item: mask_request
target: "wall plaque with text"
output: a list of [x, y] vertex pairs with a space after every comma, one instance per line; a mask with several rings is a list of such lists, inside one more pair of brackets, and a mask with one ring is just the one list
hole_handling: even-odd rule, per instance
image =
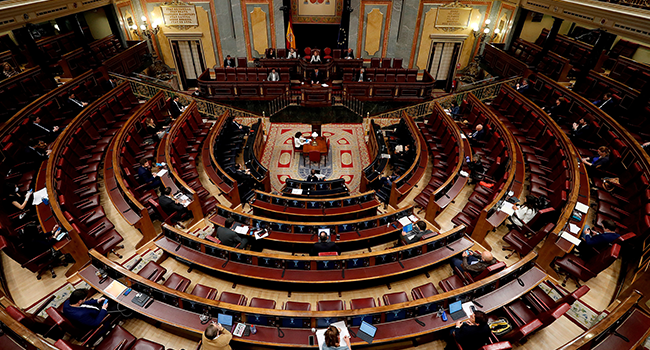
[[470, 22], [471, 18], [471, 14], [472, 8], [452, 8], [438, 7], [437, 12], [435, 27], [446, 28], [465, 28], [469, 27]]
[[161, 6], [162, 13], [165, 25], [168, 26], [198, 26], [198, 23], [196, 9], [194, 5], [175, 5], [173, 6]]

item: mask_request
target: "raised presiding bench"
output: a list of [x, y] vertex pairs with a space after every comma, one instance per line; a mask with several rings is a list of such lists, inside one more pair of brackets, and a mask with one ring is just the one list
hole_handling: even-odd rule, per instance
[[282, 193], [288, 196], [305, 197], [331, 197], [335, 196], [337, 197], [349, 193], [349, 190], [345, 183], [345, 179], [341, 178], [340, 179], [312, 182], [302, 180], [290, 179], [286, 180], [285, 186], [282, 190]]
[[242, 213], [218, 204], [217, 213], [209, 218], [211, 222], [219, 226], [223, 226], [227, 218], [232, 217], [237, 224], [253, 227], [260, 227], [270, 229], [270, 234], [263, 242], [264, 248], [295, 252], [310, 252], [313, 243], [318, 242], [317, 234], [319, 229], [329, 229], [331, 234], [336, 235], [336, 242], [343, 250], [368, 249], [375, 245], [392, 241], [397, 239], [402, 227], [398, 220], [413, 213], [413, 207], [410, 206], [397, 211], [367, 218], [347, 221], [317, 222], [299, 222], [275, 220]]
[[[372, 346], [386, 347], [388, 343], [412, 339], [455, 326], [452, 320], [444, 321], [434, 314], [439, 308], [457, 300], [475, 300], [483, 306], [479, 310], [489, 313], [521, 297], [548, 277], [536, 265], [534, 252], [500, 272], [470, 285], [451, 291], [411, 301], [376, 307], [348, 310], [318, 311], [290, 308], [286, 310], [261, 308], [232, 304], [198, 297], [166, 287], [148, 280], [91, 251], [92, 264], [79, 273], [80, 277], [90, 285], [108, 298], [146, 317], [177, 329], [199, 335], [204, 332], [206, 325], [202, 325], [198, 316], [206, 312], [215, 319], [220, 312], [232, 315], [235, 322], [257, 323], [257, 333], [244, 337], [234, 337], [232, 341], [270, 348], [303, 347], [316, 349], [315, 345], [308, 345], [312, 327], [325, 327], [331, 322], [349, 319], [349, 326], [370, 315], [377, 330]], [[116, 279], [137, 291], [153, 296], [153, 300], [143, 307], [138, 306], [132, 301], [135, 294], [113, 296], [103, 291]], [[100, 267], [109, 275], [101, 285], [96, 274]], [[358, 338], [352, 337], [352, 346], [369, 345]], [[351, 330], [357, 335], [358, 327], [351, 325]], [[271, 324], [276, 324], [281, 328], [281, 332]]]
[[259, 280], [269, 283], [287, 283], [298, 284], [321, 284], [336, 283], [331, 287], [340, 289], [340, 284], [369, 281], [390, 277], [431, 267], [461, 253], [475, 245], [473, 241], [464, 236], [464, 226], [459, 226], [447, 232], [410, 245], [369, 253], [334, 256], [290, 256], [286, 254], [261, 253], [233, 248], [211, 242], [183, 232], [165, 224], [163, 228], [164, 236], [154, 243], [170, 255], [190, 264], [207, 270], [231, 275], [235, 277]]
[[405, 101], [420, 101], [430, 98], [436, 80], [425, 69], [421, 80], [417, 80], [418, 71], [414, 69], [378, 68], [369, 68], [365, 70], [365, 77], [363, 82], [358, 81], [358, 77], [360, 69], [345, 69], [343, 75], [343, 81], [342, 85], [344, 93], [363, 101], [380, 101], [384, 100]]
[[260, 216], [266, 216], [286, 220], [305, 220], [305, 216], [309, 221], [331, 221], [335, 218], [341, 220], [360, 218], [368, 216], [374, 216], [377, 212], [377, 208], [381, 203], [377, 199], [373, 191], [353, 196], [339, 198], [317, 199], [287, 198], [286, 196], [282, 196], [256, 191], [250, 205], [254, 209], [253, 214]]
[[280, 77], [280, 81], [267, 81], [269, 73], [272, 69], [262, 68], [216, 68], [212, 74], [209, 69], [202, 73], [198, 80], [199, 87], [203, 95], [215, 99], [219, 99], [270, 100], [282, 95], [289, 90], [290, 82], [290, 77], [288, 72], [276, 70]]

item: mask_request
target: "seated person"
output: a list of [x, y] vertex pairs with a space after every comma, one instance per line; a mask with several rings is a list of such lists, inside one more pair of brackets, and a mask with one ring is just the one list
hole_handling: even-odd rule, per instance
[[611, 220], [604, 220], [602, 224], [604, 231], [600, 233], [591, 229], [590, 227], [586, 226], [583, 231], [581, 237], [583, 240], [585, 245], [593, 247], [597, 249], [601, 248], [610, 244], [621, 236], [615, 232], [617, 226], [615, 222]]
[[325, 232], [321, 232], [319, 235], [319, 242], [316, 242], [312, 248], [309, 256], [318, 256], [322, 252], [336, 252], [339, 256], [341, 252], [339, 247], [333, 242], [329, 240], [329, 235]]
[[462, 259], [455, 257], [451, 261], [452, 267], [458, 267], [461, 271], [465, 271], [475, 276], [479, 274], [484, 271], [488, 267], [496, 263], [497, 261], [489, 251], [484, 251], [482, 254], [477, 251], [466, 251], [462, 253]]
[[6, 62], [4, 62], [3, 65], [3, 79], [5, 78], [9, 78], [18, 74], [19, 74], [19, 70], [18, 72], [10, 63]]
[[88, 289], [78, 289], [71, 293], [70, 298], [63, 303], [63, 315], [77, 326], [82, 326], [85, 328], [95, 328], [101, 325], [102, 322], [108, 313], [108, 300], [101, 298], [96, 300], [88, 298]]
[[451, 108], [450, 106], [449, 112], [454, 120], [459, 120], [461, 116], [460, 111], [460, 106], [459, 106], [457, 101], [453, 100], [451, 103]]
[[234, 127], [235, 128], [240, 131], [247, 134], [248, 133], [250, 132], [250, 127], [239, 123], [233, 118], [232, 120], [231, 118], [231, 122]]
[[611, 108], [614, 103], [611, 93], [608, 92], [603, 94], [603, 95], [600, 99], [593, 101], [593, 104], [597, 106], [600, 109], [606, 112], [611, 109]]
[[475, 146], [479, 144], [477, 143], [483, 139], [485, 135], [485, 131], [482, 124], [477, 124], [474, 131], [470, 134], [467, 137], [471, 145]]
[[279, 73], [277, 73], [275, 69], [271, 69], [273, 70], [268, 74], [267, 79], [267, 81], [279, 81], [280, 79]]
[[28, 190], [25, 194], [21, 194], [18, 185], [11, 183], [5, 183], [5, 206], [7, 206], [6, 213], [11, 214], [21, 212], [18, 215], [18, 219], [21, 220], [25, 219], [26, 220], [32, 217], [33, 215], [34, 206], [30, 204], [30, 199], [33, 193], [33, 190]]
[[347, 51], [345, 51], [343, 58], [346, 59], [354, 59], [353, 49], [352, 48], [348, 48]]
[[224, 60], [223, 67], [228, 68], [235, 68], [236, 66], [235, 59], [233, 58], [229, 55], [228, 54]]
[[188, 209], [178, 200], [171, 195], [172, 190], [170, 187], [166, 187], [162, 190], [162, 194], [159, 198], [159, 204], [165, 213], [170, 216], [175, 213], [177, 214], [172, 217], [171, 222], [176, 225], [183, 229], [186, 228], [179, 222], [192, 216]]
[[593, 156], [588, 158], [581, 158], [582, 162], [586, 165], [588, 170], [593, 170], [602, 169], [602, 167], [606, 165], [609, 161], [610, 149], [605, 146], [600, 146], [597, 151], [597, 156]]
[[316, 174], [316, 170], [315, 169], [311, 169], [310, 175], [306, 178], [306, 181], [311, 182], [316, 182], [320, 180]]
[[54, 141], [59, 134], [60, 130], [58, 126], [51, 126], [46, 124], [42, 122], [41, 118], [37, 116], [32, 116], [32, 121], [30, 130], [31, 132], [31, 137], [38, 139], [43, 139], [45, 142], [50, 143]]
[[470, 179], [469, 184], [474, 184], [480, 181], [484, 180], [485, 176], [484, 173], [485, 169], [481, 160], [482, 158], [480, 154], [475, 154], [472, 161], [467, 160], [467, 165], [470, 172]]
[[231, 348], [229, 344], [232, 338], [232, 334], [219, 323], [211, 322], [208, 326], [202, 335], [201, 346], [200, 350], [230, 350]]
[[311, 57], [310, 63], [322, 63], [320, 55], [318, 50], [315, 50], [313, 53], [313, 55]]
[[221, 244], [231, 247], [236, 247], [239, 243], [239, 249], [245, 249], [248, 244], [248, 238], [244, 236], [244, 238], [231, 229], [235, 221], [231, 216], [225, 220], [224, 227], [218, 227], [216, 231], [217, 238], [221, 241]]
[[350, 340], [348, 336], [343, 337], [345, 344], [341, 345], [340, 342], [340, 330], [336, 326], [330, 325], [324, 334], [325, 342], [321, 349], [324, 350], [351, 350]]
[[268, 48], [267, 52], [266, 53], [266, 58], [269, 59], [274, 59], [276, 58], [276, 54], [274, 48]]
[[181, 104], [178, 96], [175, 96], [170, 104], [170, 113], [173, 119], [177, 118], [182, 114], [186, 107]]
[[507, 224], [507, 227], [512, 230], [513, 229], [520, 228], [524, 225], [531, 221], [537, 214], [539, 210], [539, 201], [537, 197], [533, 195], [528, 195], [524, 204], [520, 206], [515, 204], [513, 204], [515, 211], [509, 218], [509, 219], [512, 224]]
[[46, 143], [42, 140], [29, 139], [28, 144], [24, 149], [21, 155], [21, 161], [27, 163], [31, 163], [37, 166], [41, 164], [41, 162], [47, 160], [51, 152]]
[[73, 110], [79, 111], [88, 105], [88, 103], [80, 100], [76, 97], [74, 93], [71, 93], [68, 98], [68, 105], [71, 106]]
[[361, 68], [357, 77], [355, 80], [358, 82], [363, 82], [368, 81], [367, 77], [365, 75], [365, 69], [363, 68]]
[[433, 231], [427, 228], [426, 222], [421, 220], [416, 222], [413, 226], [413, 230], [409, 233], [402, 231], [401, 239], [404, 245], [414, 243], [420, 240], [424, 236], [428, 234], [433, 233]]
[[389, 176], [385, 176], [380, 178], [380, 182], [382, 186], [388, 186], [389, 188], [392, 187], [392, 183], [399, 178], [399, 175], [398, 175], [394, 173], [393, 174]]
[[296, 132], [296, 134], [294, 136], [294, 147], [299, 150], [302, 150], [303, 146], [303, 145], [307, 144], [311, 142], [309, 139], [305, 138], [301, 132]]
[[547, 112], [549, 116], [551, 116], [556, 122], [560, 123], [567, 114], [568, 116], [569, 108], [568, 104], [563, 96], [555, 100], [555, 104], [549, 108]]
[[299, 57], [299, 56], [294, 48], [290, 48], [290, 49], [287, 55], [287, 59], [295, 59]]
[[448, 344], [445, 349], [456, 349], [455, 342], [458, 342], [463, 349], [478, 349], [489, 342], [491, 331], [487, 322], [488, 320], [487, 315], [481, 311], [476, 311], [469, 315], [469, 319], [464, 321], [457, 321], [455, 327], [450, 330], [450, 335], [452, 339], [447, 342]]
[[582, 141], [589, 135], [589, 131], [590, 127], [589, 124], [584, 117], [578, 120], [578, 122], [574, 122], [572, 125], [571, 133], [570, 137], [573, 142]]
[[321, 82], [324, 78], [322, 74], [320, 73], [318, 68], [316, 68], [311, 74], [311, 84], [321, 84]]
[[522, 82], [517, 84], [516, 85], [516, 90], [523, 95], [525, 95], [528, 93], [529, 89], [528, 80], [526, 79], [522, 79]]
[[140, 166], [137, 171], [138, 177], [137, 176], [138, 182], [142, 185], [147, 185], [142, 189], [148, 190], [157, 188], [164, 189], [164, 185], [159, 177], [152, 174], [152, 164], [150, 160], [146, 158], [143, 158], [139, 160]]
[[155, 135], [157, 139], [162, 139], [164, 136], [166, 127], [161, 128], [163, 129], [158, 129], [158, 127], [155, 122], [153, 118], [149, 117], [145, 119], [145, 130], [150, 136], [154, 136]]

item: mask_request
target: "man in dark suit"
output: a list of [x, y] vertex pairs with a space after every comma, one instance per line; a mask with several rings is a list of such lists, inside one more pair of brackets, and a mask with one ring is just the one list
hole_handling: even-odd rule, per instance
[[306, 181], [311, 182], [316, 182], [318, 181], [318, 177], [316, 176], [315, 169], [311, 169], [310, 175], [306, 178]]
[[490, 328], [487, 322], [488, 319], [486, 314], [481, 311], [476, 311], [469, 315], [469, 319], [464, 321], [457, 321], [455, 328], [452, 328], [450, 332], [451, 337], [445, 350], [452, 349], [456, 349], [455, 342], [458, 342], [463, 349], [479, 349], [488, 342], [491, 334]]
[[516, 90], [523, 95], [525, 95], [528, 93], [529, 89], [528, 81], [527, 79], [523, 79], [521, 83], [516, 85]]
[[410, 232], [402, 232], [402, 243], [405, 245], [417, 242], [424, 236], [433, 232], [432, 230], [428, 229], [424, 221], [420, 220], [413, 225], [413, 230]]
[[223, 67], [230, 68], [235, 68], [236, 66], [235, 60], [229, 55], [228, 56], [227, 54], [226, 59], [224, 59]]
[[319, 71], [319, 70], [317, 67], [311, 74], [311, 84], [319, 84], [321, 83], [322, 75]]
[[577, 123], [573, 123], [572, 128], [571, 134], [571, 138], [574, 143], [579, 142], [585, 141], [585, 139], [589, 134], [589, 123], [584, 119], [586, 118], [580, 118]]
[[150, 160], [145, 158], [141, 158], [139, 162], [140, 162], [140, 166], [137, 171], [138, 175], [138, 180], [141, 185], [147, 185], [143, 188], [146, 190], [153, 189], [159, 187], [164, 191], [164, 186], [161, 180], [158, 176], [154, 176], [151, 171], [152, 165]]
[[42, 122], [41, 118], [37, 116], [32, 117], [31, 129], [32, 137], [45, 140], [45, 142], [50, 143], [54, 141], [58, 136], [60, 131], [58, 126], [50, 126]]
[[357, 77], [355, 80], [355, 81], [360, 82], [364, 82], [368, 80], [365, 75], [365, 69], [363, 68], [361, 68]]
[[[595, 231], [588, 227], [584, 229], [581, 237], [585, 246], [580, 245], [580, 249], [578, 249], [582, 258], [586, 261], [591, 259], [597, 252], [609, 246], [613, 242], [621, 236], [615, 232], [617, 226], [615, 222], [611, 220], [603, 220], [602, 225], [604, 229], [602, 233]], [[592, 248], [594, 249], [587, 249]]]
[[477, 124], [475, 128], [475, 131], [468, 135], [468, 139], [471, 145], [477, 145], [479, 141], [480, 141], [484, 138], [485, 132], [482, 124]]
[[221, 244], [231, 247], [236, 247], [239, 243], [239, 249], [244, 249], [248, 244], [248, 237], [242, 237], [232, 230], [231, 228], [233, 225], [235, 220], [231, 217], [225, 220], [224, 227], [218, 227], [216, 231], [217, 238], [221, 241]]
[[107, 315], [108, 304], [105, 298], [101, 298], [96, 300], [88, 299], [88, 289], [77, 289], [71, 293], [70, 298], [64, 302], [62, 311], [64, 315], [78, 327], [91, 328], [95, 328], [101, 325], [102, 322]]
[[457, 268], [462, 271], [466, 271], [470, 273], [475, 276], [479, 274], [484, 271], [488, 267], [496, 263], [497, 261], [489, 251], [484, 251], [482, 254], [477, 251], [466, 251], [462, 253], [462, 259], [454, 257], [451, 262], [452, 266]]
[[68, 98], [68, 105], [75, 113], [79, 113], [82, 109], [88, 105], [88, 103], [83, 101], [79, 100], [74, 93], [71, 93]]
[[352, 48], [349, 48], [345, 53], [343, 58], [346, 59], [354, 59], [354, 56]]
[[180, 102], [178, 96], [175, 96], [170, 104], [170, 113], [173, 119], [177, 118], [181, 115], [185, 108]]
[[612, 109], [614, 102], [611, 93], [605, 93], [602, 98], [593, 102], [593, 104], [597, 106], [600, 109], [607, 113]]
[[310, 256], [318, 256], [322, 252], [335, 252], [340, 255], [341, 250], [334, 242], [328, 241], [329, 236], [325, 232], [321, 232], [319, 236], [319, 242], [315, 243], [310, 253]]
[[187, 208], [184, 206], [176, 199], [171, 196], [171, 191], [172, 191], [170, 187], [166, 187], [162, 192], [163, 195], [159, 197], [159, 203], [163, 211], [168, 215], [172, 215], [176, 213], [171, 219], [172, 223], [179, 226], [184, 229], [185, 227], [179, 222], [191, 215]]
[[117, 87], [117, 83], [111, 78], [107, 79], [109, 80], [104, 81], [103, 86], [103, 87], [105, 91], [109, 91], [116, 87]]

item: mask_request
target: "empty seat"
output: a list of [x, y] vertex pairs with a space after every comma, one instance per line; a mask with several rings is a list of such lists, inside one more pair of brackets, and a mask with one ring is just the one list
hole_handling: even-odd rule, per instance
[[327, 300], [323, 301], [318, 301], [317, 306], [317, 311], [332, 311], [345, 310], [345, 303], [341, 300]]
[[123, 328], [118, 325], [106, 336], [105, 336], [101, 343], [95, 347], [95, 350], [112, 350], [117, 349], [118, 345], [123, 344], [121, 349], [129, 349], [136, 340], [134, 336]]
[[216, 299], [217, 294], [218, 292], [216, 289], [199, 284], [196, 284], [192, 291], [192, 295], [199, 297], [213, 300]]
[[165, 348], [163, 345], [144, 339], [139, 339], [134, 342], [132, 346], [129, 350], [165, 350]]
[[384, 303], [384, 305], [391, 305], [400, 303], [407, 302], [409, 301], [406, 292], [402, 291], [403, 292], [398, 292], [386, 294], [384, 294], [382, 298]]
[[416, 287], [412, 289], [411, 293], [413, 300], [421, 299], [430, 297], [438, 294], [438, 293], [433, 283], [429, 282], [429, 283]]
[[249, 307], [263, 308], [270, 309], [275, 309], [276, 303], [276, 301], [267, 299], [257, 298], [255, 297], [251, 299]]
[[181, 292], [185, 292], [185, 291], [191, 283], [190, 279], [189, 279], [174, 272], [168, 277], [166, 282], [164, 284], [165, 286], [176, 290]]
[[366, 298], [352, 299], [350, 302], [350, 308], [353, 309], [357, 309], [372, 308], [376, 307], [376, 304], [374, 298], [370, 297]]
[[152, 261], [149, 262], [137, 274], [148, 279], [157, 283], [160, 279], [164, 280], [163, 276], [167, 271], [164, 267]]
[[311, 304], [309, 303], [303, 302], [287, 301], [283, 306], [283, 310], [307, 311], [311, 311]]
[[220, 295], [219, 301], [226, 303], [244, 306], [246, 305], [247, 299], [246, 297], [240, 294], [233, 293], [227, 292], [222, 292], [221, 297]]

